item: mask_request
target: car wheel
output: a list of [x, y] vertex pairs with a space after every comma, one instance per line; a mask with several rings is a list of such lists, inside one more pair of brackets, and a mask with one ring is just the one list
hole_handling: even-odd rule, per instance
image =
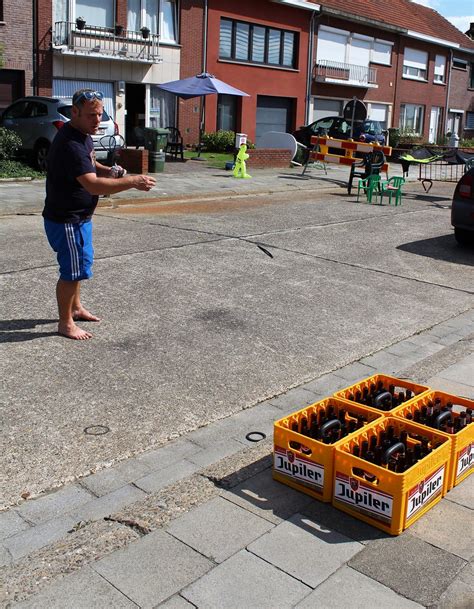
[[41, 172], [45, 173], [47, 169], [47, 157], [50, 145], [48, 141], [41, 141], [36, 144], [34, 154], [34, 159], [37, 167]]
[[454, 231], [455, 238], [459, 245], [466, 246], [470, 246], [474, 245], [474, 232], [459, 228], [455, 228]]

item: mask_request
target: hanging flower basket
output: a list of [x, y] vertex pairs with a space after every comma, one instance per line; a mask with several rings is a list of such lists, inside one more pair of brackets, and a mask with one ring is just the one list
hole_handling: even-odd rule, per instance
[[80, 31], [84, 30], [86, 23], [86, 22], [82, 17], [78, 17], [76, 20], [76, 26], [79, 31]]
[[143, 38], [146, 39], [148, 39], [150, 34], [150, 29], [146, 27], [142, 27], [140, 30], [141, 33]]

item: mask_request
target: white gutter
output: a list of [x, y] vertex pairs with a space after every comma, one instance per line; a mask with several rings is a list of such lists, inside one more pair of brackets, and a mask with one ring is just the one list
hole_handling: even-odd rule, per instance
[[452, 48], [459, 48], [462, 46], [458, 43], [456, 43], [445, 40], [420, 33], [414, 31], [408, 30], [406, 34], [408, 37], [430, 42], [443, 46], [446, 46]]
[[306, 10], [315, 11], [320, 11], [320, 5], [310, 2], [303, 0], [270, 0], [276, 3], [290, 6]]

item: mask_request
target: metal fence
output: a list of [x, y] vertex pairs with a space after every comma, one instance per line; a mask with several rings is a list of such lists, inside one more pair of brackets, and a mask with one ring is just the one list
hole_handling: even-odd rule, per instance
[[67, 22], [62, 21], [54, 23], [52, 46], [64, 53], [81, 54], [92, 56], [105, 56], [109, 58], [125, 59], [148, 63], [160, 63], [159, 50], [159, 35], [141, 31], [126, 30], [119, 27], [109, 28], [85, 25], [79, 29], [76, 22]]
[[342, 80], [352, 82], [356, 82], [359, 84], [376, 84], [377, 78], [377, 70], [366, 66], [338, 62], [327, 60], [318, 60], [313, 71], [313, 76], [315, 80], [324, 82], [327, 79]]

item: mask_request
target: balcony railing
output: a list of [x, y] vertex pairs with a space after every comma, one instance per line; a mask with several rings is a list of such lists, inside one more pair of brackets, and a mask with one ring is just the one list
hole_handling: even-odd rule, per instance
[[333, 82], [339, 84], [343, 83], [354, 86], [369, 87], [377, 86], [377, 70], [369, 67], [326, 60], [318, 60], [314, 67], [313, 74], [313, 78], [319, 82]]
[[112, 28], [86, 25], [80, 30], [75, 22], [62, 22], [54, 23], [52, 43], [53, 48], [65, 54], [75, 54], [112, 59], [117, 59], [148, 63], [159, 63], [161, 60], [159, 56], [159, 36], [148, 31], [134, 31], [122, 29], [120, 27]]

